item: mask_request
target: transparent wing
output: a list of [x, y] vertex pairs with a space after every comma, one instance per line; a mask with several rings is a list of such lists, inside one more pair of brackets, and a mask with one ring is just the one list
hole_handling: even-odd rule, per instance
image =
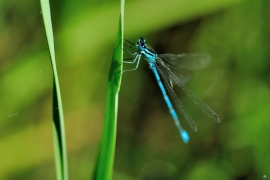
[[[181, 79], [181, 82], [185, 84], [189, 82], [191, 79], [192, 75], [190, 73], [183, 70], [182, 70], [176, 69], [178, 70], [173, 70], [173, 73], [177, 76], [180, 81]], [[172, 79], [167, 71], [167, 69], [161, 68], [160, 67], [160, 72], [161, 70], [163, 74], [168, 81], [169, 79], [170, 84], [174, 84], [174, 82], [170, 80]]]
[[158, 55], [164, 62], [166, 65], [167, 66], [168, 66], [173, 69], [172, 70], [176, 68], [176, 69], [181, 68], [179, 69], [195, 70], [203, 68], [209, 65], [211, 61], [211, 57], [209, 54], [203, 53], [195, 53], [193, 54], [162, 54]]
[[161, 69], [163, 68], [166, 69], [167, 72], [171, 78], [172, 82], [174, 82], [174, 84], [177, 84], [197, 106], [211, 119], [219, 123], [220, 121], [220, 120], [216, 113], [205, 103], [194, 93], [187, 87], [185, 86], [183, 82], [181, 82], [173, 72], [168, 68], [166, 66], [161, 59], [158, 58], [156, 62], [157, 62], [157, 66]]
[[197, 127], [195, 123], [190, 115], [180, 100], [177, 96], [172, 89], [171, 85], [170, 84], [166, 78], [165, 74], [167, 74], [166, 70], [163, 66], [159, 66], [157, 63], [157, 69], [160, 75], [164, 85], [173, 102], [174, 102], [177, 108], [182, 114], [187, 122], [188, 122], [189, 126], [195, 131], [197, 131]]

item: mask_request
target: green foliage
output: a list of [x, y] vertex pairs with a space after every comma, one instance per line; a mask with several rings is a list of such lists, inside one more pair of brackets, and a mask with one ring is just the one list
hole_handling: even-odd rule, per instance
[[109, 75], [108, 82], [105, 113], [103, 129], [102, 134], [98, 156], [93, 179], [98, 180], [104, 180], [112, 178], [112, 174], [114, 158], [115, 151], [116, 137], [117, 114], [118, 110], [118, 99], [122, 72], [122, 68], [123, 40], [123, 17], [124, 11], [122, 7], [121, 15], [119, 19], [119, 24], [116, 45], [113, 56]]
[[[192, 132], [179, 113], [180, 121], [189, 132], [191, 139], [188, 145], [183, 144], [174, 125], [152, 73], [145, 61], [141, 60], [138, 70], [123, 74], [119, 95], [116, 145], [112, 180], [128, 180], [151, 177], [157, 174], [164, 179], [258, 179], [270, 176], [269, 155], [270, 141], [267, 135], [270, 127], [269, 95], [270, 23], [270, 4], [268, 0], [224, 0], [220, 1], [202, 0], [179, 1], [149, 0], [145, 1], [131, 0], [126, 3], [125, 12], [125, 38], [135, 43], [141, 35], [159, 53], [182, 53], [203, 52], [211, 54], [212, 62], [209, 67], [192, 73], [192, 79], [187, 85], [219, 115], [221, 123], [216, 125], [204, 115], [181, 91], [177, 93], [198, 126], [198, 132]], [[32, 0], [26, 2], [5, 0], [0, 3], [1, 12], [0, 21], [0, 105], [0, 154], [1, 158], [0, 169], [0, 179], [55, 179], [55, 167], [53, 147], [53, 134], [51, 125], [53, 88], [52, 83], [52, 71], [48, 56], [47, 45], [39, 2]], [[115, 36], [119, 19], [119, 0], [107, 1], [89, 0], [91, 1], [51, 1], [57, 67], [65, 118], [65, 125], [69, 163], [69, 179], [88, 179], [93, 176], [99, 148], [101, 130], [104, 129], [104, 113], [110, 68], [112, 51], [115, 46]], [[125, 64], [124, 69], [134, 67]]]
[[42, 12], [47, 38], [52, 66], [53, 72], [53, 125], [54, 143], [55, 155], [56, 169], [57, 179], [60, 180], [68, 180], [67, 158], [65, 134], [64, 120], [62, 104], [61, 95], [57, 71], [55, 58], [54, 43], [53, 33], [51, 20], [49, 0], [40, 0], [41, 4]]

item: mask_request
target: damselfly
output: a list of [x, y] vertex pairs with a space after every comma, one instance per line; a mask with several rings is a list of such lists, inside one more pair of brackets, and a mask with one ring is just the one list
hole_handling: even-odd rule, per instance
[[[128, 47], [137, 49], [136, 53], [131, 53], [128, 49], [124, 49], [133, 57], [124, 60], [132, 59], [134, 61], [123, 61], [126, 63], [136, 64], [135, 68], [123, 71], [123, 72], [134, 70], [138, 68], [139, 63], [142, 56], [146, 59], [149, 65], [155, 76], [162, 93], [165, 101], [174, 120], [175, 124], [179, 131], [183, 141], [188, 144], [189, 139], [189, 135], [183, 128], [181, 125], [177, 115], [170, 100], [171, 97], [177, 108], [183, 115], [186, 120], [190, 126], [194, 131], [197, 131], [197, 127], [195, 123], [190, 115], [182, 103], [173, 90], [173, 85], [179, 86], [196, 105], [211, 119], [218, 123], [220, 122], [220, 120], [216, 113], [194, 93], [184, 84], [192, 77], [188, 74], [181, 70], [182, 69], [193, 70], [203, 68], [207, 66], [211, 61], [211, 55], [203, 53], [189, 54], [181, 54], [177, 55], [173, 54], [162, 54], [158, 55], [149, 45], [145, 44], [146, 40], [143, 38], [139, 38], [136, 44], [134, 44], [126, 39], [127, 44], [123, 44]], [[180, 72], [178, 76], [172, 72]], [[169, 97], [167, 94], [168, 91]]]

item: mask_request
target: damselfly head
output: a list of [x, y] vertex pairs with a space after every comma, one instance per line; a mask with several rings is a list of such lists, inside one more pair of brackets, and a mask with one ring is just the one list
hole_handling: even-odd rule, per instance
[[142, 49], [146, 48], [145, 44], [146, 40], [144, 38], [140, 37], [137, 42], [136, 45], [138, 47], [141, 49]]

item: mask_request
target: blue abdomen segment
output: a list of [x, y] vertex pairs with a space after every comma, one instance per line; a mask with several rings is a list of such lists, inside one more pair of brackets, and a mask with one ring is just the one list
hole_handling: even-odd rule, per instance
[[161, 80], [155, 65], [154, 62], [152, 65], [150, 62], [150, 66], [153, 71], [156, 78], [159, 86], [163, 95], [165, 101], [174, 120], [176, 126], [179, 131], [181, 137], [184, 142], [184, 143], [188, 143], [189, 139], [189, 135], [188, 134], [182, 127], [179, 120], [177, 115], [169, 98], [167, 94], [163, 84]]
[[187, 144], [189, 140], [189, 137], [188, 133], [184, 130], [183, 129], [180, 133], [181, 137], [185, 144], [186, 143]]

